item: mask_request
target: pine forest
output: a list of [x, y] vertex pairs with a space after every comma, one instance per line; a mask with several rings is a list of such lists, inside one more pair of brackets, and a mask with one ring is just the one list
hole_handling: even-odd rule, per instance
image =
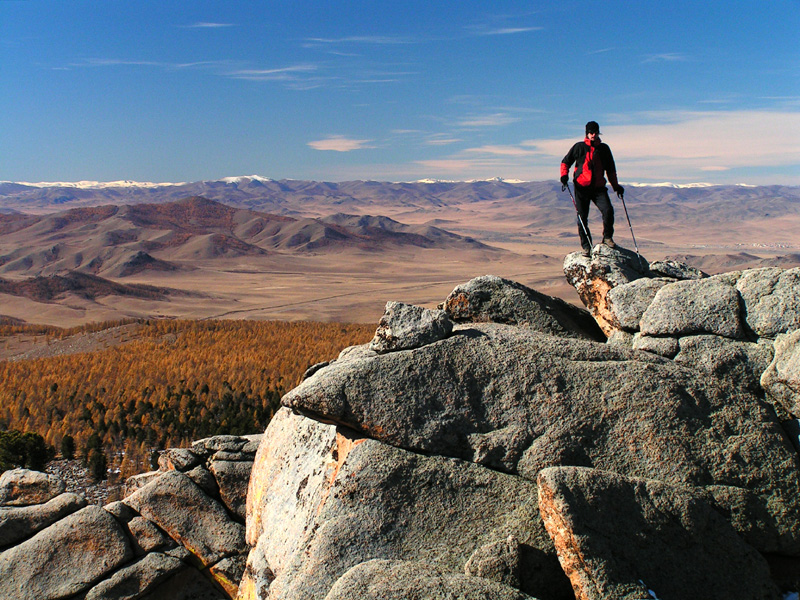
[[70, 330], [33, 326], [0, 326], [0, 339], [15, 335], [37, 336], [44, 346], [57, 340], [82, 338], [90, 333], [117, 328], [125, 331], [126, 341], [102, 349], [42, 358], [0, 361], [0, 431], [39, 434], [54, 451], [73, 452], [85, 460], [90, 453], [99, 454], [122, 478], [151, 469], [154, 452], [169, 447], [187, 446], [194, 440], [221, 434], [243, 435], [262, 432], [279, 405], [281, 396], [299, 382], [308, 366], [334, 358], [346, 346], [363, 343], [371, 339], [375, 326], [335, 323], [259, 321], [196, 321], [152, 320], [129, 323], [108, 323]]

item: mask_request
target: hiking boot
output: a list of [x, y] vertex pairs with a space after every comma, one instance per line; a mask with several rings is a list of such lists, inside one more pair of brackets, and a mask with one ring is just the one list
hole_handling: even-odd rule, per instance
[[612, 238], [604, 238], [602, 243], [610, 248], [616, 248], [617, 244], [614, 242]]

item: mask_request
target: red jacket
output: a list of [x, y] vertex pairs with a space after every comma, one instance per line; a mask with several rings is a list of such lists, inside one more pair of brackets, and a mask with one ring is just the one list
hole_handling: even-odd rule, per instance
[[608, 180], [615, 192], [619, 187], [614, 160], [609, 146], [601, 142], [597, 137], [593, 146], [587, 137], [583, 142], [577, 142], [562, 160], [560, 170], [561, 176], [568, 175], [570, 166], [575, 163], [574, 181], [577, 186], [601, 188], [607, 184], [603, 172], [608, 175]]

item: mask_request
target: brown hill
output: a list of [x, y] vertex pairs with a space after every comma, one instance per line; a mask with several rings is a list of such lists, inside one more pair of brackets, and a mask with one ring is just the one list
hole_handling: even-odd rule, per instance
[[388, 218], [336, 215], [323, 219], [306, 218], [300, 219], [237, 208], [201, 197], [189, 197], [176, 202], [117, 206], [83, 207], [43, 216], [21, 215], [0, 215], [0, 273], [24, 275], [52, 275], [74, 270], [110, 277], [126, 277], [146, 270], [171, 271], [193, 267], [193, 262], [225, 258], [265, 256], [275, 251], [291, 253], [356, 249], [379, 251], [400, 245], [427, 248], [474, 248], [490, 251], [494, 249], [469, 239], [431, 226], [408, 226]]
[[64, 275], [40, 276], [17, 281], [0, 278], [0, 294], [5, 294], [25, 297], [38, 302], [52, 302], [69, 293], [85, 299], [92, 300], [104, 296], [116, 295], [153, 300], [163, 300], [170, 294], [177, 291], [166, 288], [137, 284], [126, 285], [113, 282], [97, 276], [80, 272], [72, 271]]

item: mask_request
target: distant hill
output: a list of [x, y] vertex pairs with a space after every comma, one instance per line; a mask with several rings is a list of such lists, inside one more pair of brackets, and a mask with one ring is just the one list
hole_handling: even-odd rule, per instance
[[[174, 184], [158, 184], [129, 182], [64, 184], [29, 184], [0, 182], [0, 211], [49, 212], [80, 206], [167, 203], [193, 196], [221, 201], [230, 206], [287, 215], [302, 214], [305, 207], [326, 208], [324, 214], [350, 212], [349, 208], [358, 207], [360, 214], [374, 207], [373, 213], [381, 213], [380, 206], [406, 207], [411, 210], [432, 208], [478, 202], [522, 202], [540, 206], [563, 206], [565, 196], [557, 181], [526, 182], [495, 180], [463, 182], [379, 182], [373, 181], [323, 182], [296, 180], [275, 180], [254, 176]], [[696, 218], [738, 218], [767, 215], [772, 217], [800, 213], [800, 186], [693, 185], [689, 186], [657, 185], [628, 185], [628, 193], [639, 205], [656, 207], [664, 218], [685, 218], [687, 209]]]
[[124, 296], [153, 300], [162, 300], [172, 293], [185, 293], [166, 288], [137, 284], [129, 285], [116, 283], [93, 275], [72, 271], [62, 275], [40, 276], [22, 280], [9, 280], [0, 278], [0, 294], [5, 294], [25, 297], [38, 302], [52, 302], [69, 293], [85, 299], [94, 300], [100, 297], [113, 295]]
[[[568, 197], [558, 181], [521, 182], [498, 179], [483, 181], [453, 182], [442, 181], [388, 182], [365, 181], [327, 182], [296, 180], [275, 180], [257, 176], [247, 176], [208, 181], [161, 184], [129, 182], [98, 183], [94, 182], [39, 184], [0, 182], [0, 213], [23, 220], [25, 216], [16, 213], [52, 213], [75, 207], [173, 204], [188, 197], [199, 197], [224, 203], [228, 207], [270, 214], [269, 220], [274, 224], [278, 216], [301, 218], [327, 217], [332, 214], [385, 215], [414, 222], [431, 221], [441, 214], [451, 219], [454, 211], [465, 213], [490, 212], [499, 218], [512, 214], [526, 214], [526, 221], [518, 229], [533, 236], [557, 228], [572, 230], [575, 215]], [[800, 186], [786, 186], [626, 184], [626, 198], [636, 224], [648, 223], [680, 228], [686, 223], [717, 232], [726, 224], [761, 223], [790, 217], [800, 219]], [[340, 229], [319, 229], [319, 222], [296, 226], [298, 235], [280, 236], [273, 246], [256, 244], [263, 249], [300, 249], [311, 250], [357, 242], [340, 238]], [[230, 240], [212, 240], [188, 252], [197, 256], [213, 256], [255, 251], [241, 247], [223, 248]], [[174, 208], [159, 214], [151, 206], [146, 217], [163, 221], [178, 220], [180, 209]], [[221, 219], [225, 210], [206, 208], [208, 218]], [[474, 236], [487, 242], [492, 237], [482, 237], [476, 229]], [[458, 233], [472, 235], [470, 231], [461, 229]], [[328, 219], [327, 226], [338, 225]]]
[[196, 196], [173, 202], [152, 204], [86, 206], [43, 215], [15, 214], [0, 214], [0, 273], [31, 275], [51, 275], [71, 270], [111, 277], [123, 277], [147, 271], [170, 271], [193, 268], [192, 262], [223, 257], [265, 256], [275, 252], [296, 252], [333, 251], [351, 248], [373, 251], [381, 251], [402, 246], [493, 250], [480, 242], [430, 226], [409, 226], [388, 218], [337, 214], [322, 219], [289, 217], [233, 207], [210, 199]]

